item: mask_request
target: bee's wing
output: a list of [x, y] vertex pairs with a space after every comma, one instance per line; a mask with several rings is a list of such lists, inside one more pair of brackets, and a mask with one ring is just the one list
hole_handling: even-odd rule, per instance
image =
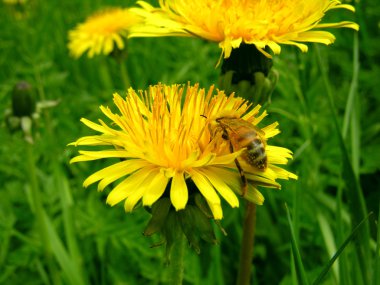
[[264, 142], [265, 140], [265, 132], [261, 129], [253, 124], [242, 119], [240, 119], [239, 122], [239, 124], [255, 131]]

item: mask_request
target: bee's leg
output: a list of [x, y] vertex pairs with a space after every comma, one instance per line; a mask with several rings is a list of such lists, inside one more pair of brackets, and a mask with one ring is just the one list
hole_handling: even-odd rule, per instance
[[242, 194], [243, 198], [247, 193], [248, 189], [248, 182], [243, 169], [242, 168], [238, 160], [236, 159], [235, 158], [235, 163], [240, 175], [242, 182]]
[[[237, 158], [234, 160], [237, 168], [239, 172], [242, 182], [242, 196], [244, 197], [246, 194], [248, 190], [248, 182], [243, 169], [240, 164]], [[233, 153], [234, 151], [232, 143], [230, 141], [230, 152]]]

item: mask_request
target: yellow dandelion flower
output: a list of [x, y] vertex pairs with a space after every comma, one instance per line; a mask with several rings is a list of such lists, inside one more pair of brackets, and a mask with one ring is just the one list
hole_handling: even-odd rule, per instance
[[198, 37], [219, 43], [225, 58], [229, 57], [233, 48], [238, 48], [241, 43], [252, 44], [269, 57], [271, 56], [263, 50], [268, 46], [275, 54], [279, 54], [281, 50], [280, 44], [295, 45], [305, 53], [308, 49], [304, 42], [314, 42], [326, 44], [332, 44], [336, 38], [329, 32], [319, 30], [326, 28], [336, 28], [345, 27], [358, 30], [358, 25], [352, 22], [346, 21], [335, 23], [320, 23], [327, 11], [335, 9], [347, 9], [354, 12], [354, 7], [335, 0], [302, 0], [298, 1], [284, 0], [196, 0], [192, 1], [176, 0], [160, 0], [160, 8], [156, 8], [142, 0], [137, 2], [141, 7], [132, 10], [144, 18], [144, 24], [131, 30], [130, 37], [171, 36], [191, 36]]
[[22, 5], [26, 3], [28, 1], [26, 0], [3, 0], [3, 3], [10, 5]]
[[88, 52], [88, 57], [92, 57], [95, 55], [101, 54], [108, 55], [116, 48], [120, 50], [124, 49], [125, 45], [124, 40], [127, 36], [129, 28], [140, 22], [140, 17], [131, 12], [129, 9], [115, 8], [110, 8], [90, 16], [85, 22], [80, 24], [74, 29], [69, 32], [69, 40], [68, 47], [71, 55], [77, 58], [86, 52]]
[[[215, 219], [223, 218], [220, 195], [233, 207], [238, 207], [239, 201], [236, 194], [243, 195], [241, 178], [235, 164], [235, 159], [240, 159], [249, 183], [244, 198], [261, 205], [264, 200], [263, 196], [257, 189], [258, 185], [269, 187], [280, 188], [277, 179], [297, 178], [295, 175], [281, 168], [277, 164], [285, 164], [292, 156], [288, 149], [275, 146], [266, 145], [267, 167], [264, 171], [245, 165], [239, 157], [245, 150], [244, 148], [231, 151], [222, 133], [213, 132], [212, 119], [227, 113], [243, 120], [255, 127], [266, 116], [266, 112], [259, 115], [260, 105], [249, 111], [250, 105], [247, 101], [232, 94], [227, 97], [223, 91], [215, 91], [212, 86], [208, 91], [201, 89], [197, 85], [184, 87], [180, 85], [165, 86], [160, 84], [150, 87], [147, 91], [136, 93], [131, 87], [125, 99], [114, 93], [114, 102], [118, 109], [118, 113], [112, 112], [110, 108], [101, 106], [101, 111], [113, 122], [109, 126], [101, 119], [97, 124], [84, 118], [80, 120], [87, 126], [101, 134], [79, 138], [73, 145], [80, 146], [109, 146], [103, 150], [79, 150], [80, 154], [72, 159], [71, 163], [108, 158], [118, 158], [122, 160], [97, 172], [88, 177], [84, 182], [85, 187], [97, 182], [100, 191], [115, 181], [119, 182], [108, 195], [107, 204], [114, 205], [124, 200], [124, 205], [127, 212], [131, 211], [141, 199], [144, 206], [150, 206], [163, 196], [170, 197], [171, 203], [177, 211], [185, 208], [194, 191], [189, 184], [195, 185], [198, 192], [205, 198]], [[276, 122], [261, 129], [265, 141], [279, 133]]]

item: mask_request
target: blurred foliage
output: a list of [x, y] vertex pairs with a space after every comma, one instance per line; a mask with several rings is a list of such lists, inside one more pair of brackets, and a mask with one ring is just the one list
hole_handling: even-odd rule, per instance
[[[84, 56], [77, 61], [69, 57], [67, 47], [67, 32], [93, 12], [103, 7], [133, 5], [133, 1], [107, 0], [44, 1], [30, 0], [18, 5], [0, 4], [0, 126], [0, 182], [0, 284], [163, 284], [167, 279], [164, 261], [164, 247], [149, 248], [159, 241], [159, 237], [145, 238], [142, 233], [149, 219], [149, 213], [141, 208], [126, 216], [121, 205], [111, 208], [105, 204], [106, 193], [98, 193], [94, 186], [84, 190], [81, 185], [85, 177], [106, 165], [104, 161], [83, 164], [69, 165], [68, 160], [75, 155], [76, 150], [66, 145], [89, 132], [78, 120], [82, 117], [94, 120], [100, 117], [99, 105], [111, 105], [113, 92], [125, 93], [118, 63], [109, 58], [100, 56], [90, 60]], [[254, 284], [296, 284], [289, 227], [284, 205], [286, 201], [292, 215], [294, 230], [307, 276], [310, 281], [315, 278], [353, 228], [348, 207], [349, 200], [342, 175], [343, 163], [340, 146], [332, 120], [317, 54], [321, 54], [324, 66], [327, 70], [339, 123], [343, 126], [347, 99], [351, 88], [353, 73], [353, 30], [333, 30], [337, 41], [330, 47], [310, 45], [309, 53], [303, 54], [291, 47], [283, 47], [283, 52], [274, 58], [274, 67], [280, 75], [278, 84], [267, 107], [269, 115], [265, 123], [279, 121], [282, 134], [273, 139], [273, 143], [294, 150], [294, 160], [288, 168], [299, 175], [299, 181], [284, 182], [282, 191], [262, 189], [266, 202], [258, 211], [254, 264]], [[380, 95], [380, 7], [375, 0], [355, 2], [357, 13], [353, 16], [360, 25], [359, 38], [359, 68], [355, 104], [355, 117], [359, 122], [359, 129], [350, 124], [345, 141], [351, 160], [359, 150], [359, 169], [358, 176], [368, 210], [378, 215], [380, 195]], [[151, 39], [131, 39], [128, 44], [128, 57], [126, 63], [134, 89], [141, 89], [158, 82], [169, 83], [199, 82], [204, 88], [216, 82], [221, 69], [215, 67], [220, 55], [217, 45], [197, 39], [183, 38], [155, 38]], [[243, 207], [232, 209], [224, 205], [225, 217], [221, 223], [229, 235], [223, 236], [217, 227], [219, 245], [201, 244], [201, 254], [188, 250], [185, 261], [185, 284], [234, 284], [238, 265], [239, 245], [242, 232]], [[45, 212], [50, 250], [45, 251], [38, 229], [29, 180], [30, 171], [26, 156], [27, 146], [20, 132], [10, 134], [4, 122], [6, 112], [11, 106], [11, 94], [15, 84], [22, 80], [28, 81], [35, 89], [38, 101], [59, 100], [58, 106], [42, 110], [35, 129], [33, 157]], [[370, 218], [371, 240], [371, 256], [357, 257], [352, 243], [345, 249], [336, 266], [329, 272], [323, 284], [361, 284], [359, 270], [352, 261], [359, 258], [375, 259], [376, 224]], [[366, 274], [371, 276], [380, 270], [370, 266]]]

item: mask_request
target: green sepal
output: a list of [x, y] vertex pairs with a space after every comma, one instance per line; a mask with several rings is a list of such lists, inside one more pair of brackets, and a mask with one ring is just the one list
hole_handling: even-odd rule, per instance
[[147, 225], [143, 233], [145, 236], [149, 236], [160, 231], [165, 223], [171, 206], [171, 203], [169, 198], [162, 198], [157, 201], [157, 202], [153, 204], [151, 208], [151, 212], [152, 216]]
[[170, 264], [170, 253], [174, 243], [179, 239], [182, 234], [182, 230], [179, 222], [177, 212], [176, 213], [172, 207], [172, 210], [168, 213], [164, 227], [162, 229], [162, 233], [166, 241], [166, 252], [165, 256], [166, 264]]
[[211, 222], [210, 218], [209, 218], [197, 207], [189, 207], [188, 211], [191, 218], [192, 224], [193, 222], [193, 227], [196, 232], [200, 237], [201, 238], [207, 242], [215, 244], [217, 244], [217, 242]]
[[213, 218], [213, 215], [205, 199], [200, 193], [196, 193], [194, 199], [195, 204], [202, 212], [206, 217], [210, 219]]
[[186, 237], [189, 243], [190, 247], [192, 247], [198, 254], [200, 253], [199, 238], [194, 228], [192, 211], [190, 209], [195, 207], [191, 205], [188, 205], [185, 209], [178, 212], [178, 215], [182, 230]]

